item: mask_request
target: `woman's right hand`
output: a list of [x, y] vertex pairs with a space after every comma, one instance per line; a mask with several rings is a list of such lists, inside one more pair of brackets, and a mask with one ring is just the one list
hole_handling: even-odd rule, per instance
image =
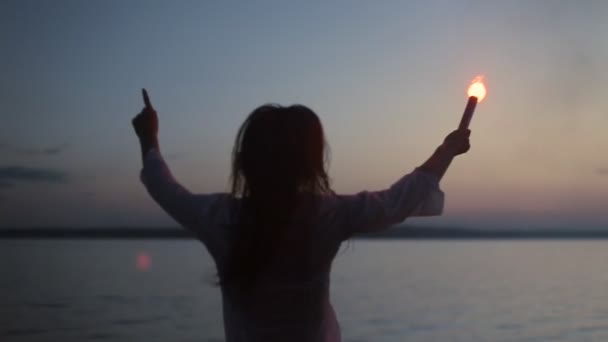
[[149, 150], [154, 148], [158, 149], [159, 147], [157, 135], [158, 133], [158, 120], [156, 112], [152, 106], [146, 90], [142, 89], [143, 100], [145, 105], [141, 112], [132, 119], [132, 124], [136, 134], [139, 138], [141, 150], [142, 160], [145, 160], [145, 157]]
[[148, 95], [146, 90], [142, 89], [143, 100], [144, 102], [144, 107], [140, 113], [133, 118], [132, 123], [134, 129], [141, 142], [145, 142], [149, 143], [157, 140], [158, 128], [158, 120], [156, 112], [152, 106]]
[[470, 148], [470, 143], [469, 139], [471, 132], [468, 128], [464, 130], [456, 130], [447, 135], [441, 147], [445, 152], [454, 157], [458, 155], [466, 153]]

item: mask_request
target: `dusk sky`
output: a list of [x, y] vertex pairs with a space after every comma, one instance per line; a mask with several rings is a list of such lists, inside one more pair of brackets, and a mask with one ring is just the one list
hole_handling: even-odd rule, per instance
[[141, 166], [139, 147], [129, 120], [142, 109], [140, 89], [146, 86], [160, 117], [160, 146], [176, 177], [194, 192], [219, 192], [228, 190], [230, 154], [236, 130], [251, 110], [267, 102], [308, 105], [321, 116], [331, 148], [330, 174], [335, 191], [343, 193], [383, 189], [424, 161], [458, 123], [466, 102], [466, 87], [477, 74], [485, 75], [488, 96], [478, 107], [472, 122], [471, 152], [456, 159], [441, 185], [447, 197], [443, 217], [416, 219], [413, 223], [486, 227], [608, 227], [608, 25], [608, 1], [324, 1], [314, 2], [264, 1], [0, 1], [0, 227], [27, 226], [171, 226], [176, 224], [149, 198], [138, 177]]

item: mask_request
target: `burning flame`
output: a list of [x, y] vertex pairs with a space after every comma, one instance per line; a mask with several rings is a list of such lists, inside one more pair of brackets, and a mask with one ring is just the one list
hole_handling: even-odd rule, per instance
[[486, 89], [483, 80], [484, 76], [480, 75], [474, 78], [468, 89], [468, 95], [469, 97], [473, 96], [477, 97], [479, 103], [483, 100], [486, 95]]

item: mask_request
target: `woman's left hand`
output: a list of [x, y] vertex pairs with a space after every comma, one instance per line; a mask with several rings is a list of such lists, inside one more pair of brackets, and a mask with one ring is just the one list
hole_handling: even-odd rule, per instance
[[469, 139], [471, 132], [469, 129], [460, 130], [460, 129], [452, 132], [446, 137], [441, 147], [445, 151], [451, 156], [454, 157], [465, 153], [469, 151], [470, 147], [470, 141]]

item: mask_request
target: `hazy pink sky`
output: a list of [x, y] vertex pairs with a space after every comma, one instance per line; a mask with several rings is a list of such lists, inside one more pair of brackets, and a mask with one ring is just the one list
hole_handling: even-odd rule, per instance
[[233, 3], [193, 1], [115, 1], [1, 1], [0, 6], [0, 116], [0, 226], [166, 226], [174, 223], [152, 202], [139, 182], [140, 157], [137, 143], [129, 119], [141, 109], [140, 88], [146, 86], [159, 113], [162, 149], [177, 177], [195, 192], [227, 191], [230, 152], [236, 130], [249, 112], [265, 102], [306, 104], [321, 115], [332, 151], [330, 172], [336, 192], [382, 189], [424, 161], [458, 123], [466, 101], [465, 90], [473, 76], [485, 74], [488, 98], [478, 106], [472, 125], [472, 150], [456, 160], [441, 184], [446, 194], [445, 216], [413, 221], [428, 224], [460, 224], [489, 227], [608, 226], [608, 77], [607, 2], [507, 1], [491, 3], [487, 1], [354, 1], [289, 4], [282, 1]]

